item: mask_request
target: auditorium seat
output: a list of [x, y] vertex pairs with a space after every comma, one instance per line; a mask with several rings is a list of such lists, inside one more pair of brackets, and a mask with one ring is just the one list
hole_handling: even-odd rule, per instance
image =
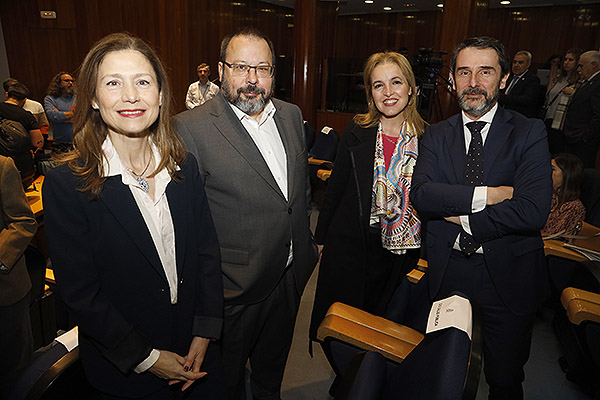
[[331, 307], [319, 328], [318, 335], [326, 355], [338, 378], [330, 392], [337, 399], [452, 399], [456, 398], [475, 399], [481, 368], [481, 355], [482, 349], [481, 328], [478, 314], [468, 306], [470, 313], [465, 321], [472, 326], [471, 339], [464, 331], [452, 327], [439, 331], [426, 333], [427, 319], [435, 311], [428, 299], [426, 278], [422, 278], [416, 285], [405, 279], [394, 295], [386, 314], [390, 319], [374, 316], [349, 306], [338, 303]]
[[10, 397], [11, 400], [42, 400], [77, 399], [93, 400], [101, 398], [100, 393], [90, 385], [85, 375], [79, 356], [77, 333], [77, 327], [58, 337], [49, 345], [36, 351], [30, 364], [23, 372], [17, 381]]
[[577, 384], [585, 391], [594, 398], [600, 398], [600, 382], [598, 378], [600, 374], [600, 294], [572, 287], [568, 287], [562, 292], [561, 301], [563, 308], [562, 313], [557, 313], [553, 324], [561, 345], [563, 355], [560, 360], [561, 366], [566, 374], [567, 379]]

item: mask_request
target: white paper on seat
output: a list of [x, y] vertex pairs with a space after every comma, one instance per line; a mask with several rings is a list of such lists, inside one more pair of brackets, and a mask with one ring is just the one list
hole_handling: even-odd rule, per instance
[[74, 348], [78, 346], [78, 328], [77, 326], [65, 333], [55, 339], [56, 340], [65, 346], [65, 347], [69, 352], [73, 350]]
[[427, 325], [426, 334], [451, 327], [459, 329], [465, 332], [471, 341], [472, 329], [472, 309], [469, 300], [457, 295], [456, 295], [434, 302], [430, 311]]
[[325, 134], [329, 134], [329, 133], [333, 128], [326, 126], [324, 126], [321, 131], [321, 132]]

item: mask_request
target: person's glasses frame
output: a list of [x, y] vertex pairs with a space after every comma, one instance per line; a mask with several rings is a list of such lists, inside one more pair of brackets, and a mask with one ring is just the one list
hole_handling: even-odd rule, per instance
[[233, 75], [238, 77], [247, 76], [252, 68], [254, 69], [257, 76], [261, 78], [268, 78], [274, 76], [275, 66], [266, 64], [258, 65], [254, 66], [246, 64], [240, 63], [229, 63], [225, 61], [221, 61], [231, 69]]

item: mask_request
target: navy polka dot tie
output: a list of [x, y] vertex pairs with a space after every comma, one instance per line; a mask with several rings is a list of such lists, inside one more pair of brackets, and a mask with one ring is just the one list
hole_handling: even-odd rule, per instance
[[[466, 158], [466, 162], [464, 174], [465, 178], [465, 185], [480, 186], [483, 184], [483, 148], [481, 131], [487, 122], [477, 121], [465, 124], [471, 133], [471, 140], [468, 153]], [[461, 250], [466, 256], [472, 256], [480, 246], [470, 235], [463, 230], [460, 235], [459, 243]]]

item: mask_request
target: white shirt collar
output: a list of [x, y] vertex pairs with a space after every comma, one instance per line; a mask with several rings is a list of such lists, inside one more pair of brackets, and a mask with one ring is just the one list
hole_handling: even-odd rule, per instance
[[[103, 170], [105, 175], [102, 177], [110, 177], [120, 175], [123, 184], [140, 188], [140, 186], [133, 176], [123, 164], [108, 134], [102, 145], [102, 150], [105, 156], [103, 159]], [[166, 168], [163, 168], [159, 173], [155, 175], [155, 184], [157, 189], [154, 193], [163, 193], [171, 179], [169, 174]], [[158, 163], [160, 163], [161, 158], [157, 147], [151, 143], [154, 159]], [[179, 170], [178, 165], [176, 170]], [[155, 196], [157, 199], [159, 196]]]
[[[276, 111], [277, 110], [270, 99], [265, 106], [262, 113], [261, 118], [259, 125], [262, 125], [267, 119], [272, 118]], [[233, 104], [229, 102], [229, 104], [240, 121], [246, 118], [254, 119], [252, 117], [241, 110]]]
[[[482, 121], [491, 124], [492, 121], [498, 108], [498, 104], [496, 101], [496, 104], [485, 114], [476, 121]], [[467, 123], [475, 121], [469, 117], [464, 111], [461, 111], [462, 115], [462, 118], [463, 126], [466, 126]]]
[[597, 75], [600, 73], [600, 69], [599, 71], [597, 71], [588, 79], [586, 80], [589, 82]]

